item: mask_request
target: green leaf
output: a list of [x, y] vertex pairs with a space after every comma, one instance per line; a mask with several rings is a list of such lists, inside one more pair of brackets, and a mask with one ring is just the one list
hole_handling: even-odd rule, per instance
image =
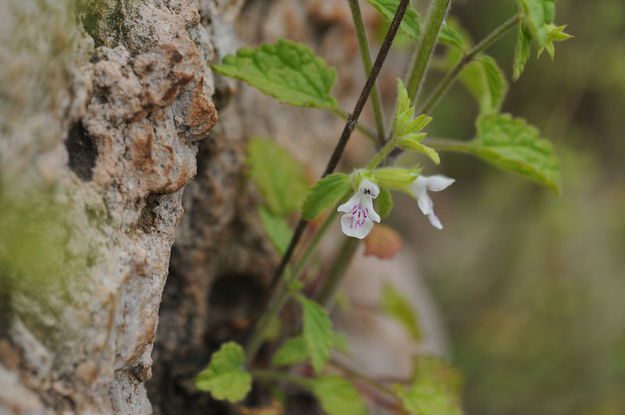
[[305, 362], [309, 356], [306, 343], [303, 337], [297, 336], [286, 340], [282, 345], [275, 353], [272, 358], [272, 365], [277, 366], [286, 366]]
[[259, 189], [269, 209], [276, 215], [284, 216], [298, 210], [306, 193], [308, 183], [303, 166], [299, 163], [288, 153], [272, 141], [258, 138], [254, 138], [249, 141], [247, 149], [251, 177]]
[[513, 80], [518, 80], [523, 72], [528, 61], [531, 55], [532, 39], [531, 34], [527, 31], [522, 23], [519, 23], [518, 27], [513, 69]]
[[[436, 164], [440, 164], [440, 157], [437, 151], [432, 148], [425, 145], [420, 142], [423, 138], [421, 137], [414, 137], [413, 135], [409, 135], [398, 140], [398, 144], [402, 149], [407, 150], [418, 152], [425, 154]], [[425, 136], [425, 134], [422, 135]]]
[[326, 208], [332, 207], [340, 201], [351, 188], [349, 175], [340, 173], [336, 173], [327, 176], [321, 179], [310, 188], [302, 206], [302, 217], [306, 220], [313, 220]]
[[[418, 40], [421, 32], [420, 19], [418, 12], [414, 8], [409, 6], [406, 11], [400, 25], [400, 31], [409, 36], [414, 40]], [[401, 0], [367, 0], [382, 16], [388, 22], [392, 21]]]
[[312, 384], [312, 388], [313, 392], [321, 404], [323, 410], [329, 415], [367, 415], [367, 408], [358, 390], [347, 380], [338, 376], [328, 376], [315, 379]]
[[259, 216], [261, 220], [261, 223], [269, 239], [277, 250], [279, 254], [284, 254], [292, 236], [292, 230], [286, 221], [282, 218], [273, 214], [261, 206], [259, 209]]
[[446, 24], [441, 30], [439, 37], [439, 41], [444, 44], [448, 46], [455, 47], [461, 51], [465, 51], [467, 47], [467, 42], [464, 38], [460, 32], [453, 27]]
[[555, 0], [517, 0], [522, 17], [523, 22], [527, 27], [533, 38], [539, 46], [543, 46], [546, 40], [547, 32], [545, 25], [553, 23], [555, 16]]
[[250, 391], [252, 382], [252, 378], [250, 374], [245, 371], [244, 366], [245, 357], [243, 349], [237, 343], [229, 342], [222, 345], [220, 349], [212, 355], [209, 366], [205, 370], [198, 374], [194, 381], [196, 386], [200, 390], [210, 392], [215, 399], [233, 402], [237, 402], [243, 399]]
[[419, 341], [422, 339], [422, 335], [417, 316], [411, 305], [406, 298], [389, 283], [384, 286], [382, 294], [381, 307], [384, 313], [391, 317], [402, 325], [408, 333], [415, 341]]
[[394, 391], [402, 403], [403, 408], [411, 414], [416, 415], [462, 415], [463, 413], [455, 397], [453, 396], [442, 386], [430, 381], [420, 381], [408, 387], [401, 385], [394, 385]]
[[264, 44], [257, 48], [241, 48], [233, 55], [226, 56], [221, 64], [216, 64], [211, 67], [220, 74], [239, 79], [284, 103], [298, 106], [334, 109], [337, 101], [331, 96], [331, 91], [336, 78], [336, 71], [331, 68], [308, 47], [291, 41], [280, 39], [274, 44]]
[[419, 176], [421, 169], [417, 168], [384, 167], [384, 168], [375, 169], [370, 174], [372, 180], [383, 188], [398, 190], [404, 190]]
[[498, 112], [501, 107], [507, 91], [508, 85], [505, 76], [495, 60], [491, 57], [486, 55], [481, 55], [465, 67], [461, 74], [461, 80], [463, 84], [476, 99], [479, 105], [481, 114], [492, 112]]
[[491, 114], [480, 117], [477, 124], [477, 138], [471, 142], [472, 152], [489, 163], [504, 170], [515, 172], [521, 174], [534, 181], [549, 187], [559, 193], [561, 186], [561, 179], [557, 159], [550, 141], [541, 137], [538, 130], [521, 119], [514, 118], [507, 114]]
[[[415, 109], [412, 105], [406, 89], [402, 81], [398, 78], [397, 83], [397, 109], [393, 123], [393, 134], [396, 139], [400, 139], [405, 136], [418, 133], [429, 124], [432, 118], [424, 114], [414, 118], [415, 113]], [[422, 140], [425, 136], [419, 136]]]
[[376, 210], [380, 217], [384, 219], [388, 217], [392, 210], [394, 204], [391, 192], [385, 189], [381, 189], [380, 193], [376, 200]]
[[313, 301], [308, 299], [301, 295], [297, 295], [297, 301], [301, 304], [303, 311], [303, 335], [313, 368], [317, 374], [321, 373], [329, 358], [330, 352], [334, 344], [334, 338], [332, 328], [332, 323], [325, 309]]

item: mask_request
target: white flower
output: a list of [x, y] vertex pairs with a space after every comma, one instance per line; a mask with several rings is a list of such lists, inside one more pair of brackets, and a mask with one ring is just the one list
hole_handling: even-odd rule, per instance
[[373, 201], [379, 194], [380, 190], [378, 186], [369, 180], [364, 179], [360, 184], [357, 192], [345, 203], [339, 206], [336, 211], [346, 213], [341, 219], [341, 224], [342, 230], [345, 235], [361, 239], [365, 238], [372, 229], [374, 221], [379, 223], [381, 219], [379, 215], [375, 212], [373, 205]]
[[433, 176], [419, 176], [414, 182], [409, 185], [409, 192], [417, 199], [418, 205], [423, 214], [428, 217], [432, 225], [438, 229], [443, 229], [441, 222], [435, 214], [433, 208], [433, 202], [427, 192], [428, 190], [435, 192], [442, 191], [455, 182], [455, 180], [442, 175], [435, 175]]

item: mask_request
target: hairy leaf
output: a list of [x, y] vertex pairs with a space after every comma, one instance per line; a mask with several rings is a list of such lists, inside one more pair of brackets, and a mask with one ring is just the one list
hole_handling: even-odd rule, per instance
[[419, 381], [408, 387], [401, 385], [395, 385], [394, 388], [395, 393], [402, 403], [403, 408], [409, 413], [413, 415], [462, 415], [463, 413], [455, 397], [450, 394], [445, 388], [431, 381]]
[[328, 415], [367, 415], [367, 409], [365, 404], [357, 389], [347, 380], [338, 376], [328, 376], [315, 379], [312, 384], [312, 388], [313, 392], [320, 402], [323, 409]]
[[287, 215], [298, 210], [306, 193], [308, 183], [304, 169], [292, 156], [272, 141], [253, 137], [248, 144], [247, 150], [248, 154], [248, 164], [250, 168], [250, 174], [252, 179], [258, 187], [268, 207], [274, 214], [282, 216]]
[[302, 206], [302, 217], [307, 220], [313, 220], [325, 209], [333, 206], [338, 203], [351, 188], [349, 176], [341, 173], [336, 173], [327, 176], [317, 182], [310, 188]]
[[504, 100], [508, 87], [507, 81], [502, 71], [495, 60], [491, 57], [486, 55], [481, 55], [468, 65], [464, 69], [461, 74], [461, 80], [464, 86], [468, 89], [478, 102], [481, 114], [492, 112], [498, 112]]
[[[406, 11], [400, 25], [400, 31], [409, 36], [415, 40], [418, 40], [421, 32], [420, 19], [418, 12], [413, 8], [409, 6]], [[401, 0], [367, 0], [388, 22], [392, 21]]]
[[210, 392], [215, 399], [236, 402], [242, 400], [247, 395], [251, 388], [252, 378], [250, 374], [245, 371], [244, 366], [245, 357], [243, 349], [237, 343], [229, 342], [222, 345], [220, 349], [212, 355], [209, 366], [205, 370], [198, 374], [194, 381], [196, 386], [200, 390]]
[[272, 358], [272, 365], [277, 366], [286, 366], [305, 362], [309, 357], [306, 343], [303, 337], [299, 336], [287, 339], [275, 353]]
[[531, 34], [527, 30], [522, 23], [519, 23], [517, 33], [517, 38], [515, 50], [513, 69], [513, 80], [518, 80], [523, 72], [528, 61], [531, 55], [532, 41]]
[[480, 117], [477, 124], [477, 138], [471, 142], [472, 151], [480, 158], [502, 169], [518, 173], [534, 181], [547, 186], [557, 192], [560, 191], [561, 181], [557, 158], [554, 153], [552, 145], [547, 139], [541, 137], [538, 130], [521, 119], [514, 118], [509, 115], [490, 114]]
[[212, 66], [215, 71], [221, 74], [239, 79], [284, 103], [299, 106], [325, 108], [331, 109], [336, 107], [336, 102], [330, 93], [336, 78], [336, 71], [331, 68], [308, 47], [288, 40], [280, 39], [274, 44], [264, 44], [257, 48], [240, 48], [235, 55], [226, 56], [221, 64], [216, 64]]
[[332, 329], [332, 323], [325, 309], [313, 301], [301, 295], [297, 295], [297, 301], [301, 304], [303, 312], [303, 337], [305, 341], [308, 352], [310, 356], [312, 365], [316, 373], [321, 373], [329, 358], [330, 352], [334, 344], [334, 337]]
[[465, 51], [467, 47], [467, 42], [464, 38], [461, 33], [452, 26], [446, 24], [441, 30], [439, 37], [439, 41], [444, 44], [448, 46], [454, 47], [461, 51]]
[[286, 221], [282, 218], [273, 214], [263, 207], [259, 207], [259, 216], [261, 220], [261, 223], [267, 235], [279, 254], [284, 254], [290, 241], [292, 234], [292, 230]]

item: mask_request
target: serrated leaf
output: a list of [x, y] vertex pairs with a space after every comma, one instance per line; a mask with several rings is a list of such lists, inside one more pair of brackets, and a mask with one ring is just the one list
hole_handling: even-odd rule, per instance
[[387, 218], [390, 214], [392, 210], [393, 206], [393, 200], [391, 192], [385, 189], [381, 189], [380, 193], [376, 200], [376, 211], [381, 217], [383, 219]]
[[216, 64], [211, 67], [220, 74], [239, 79], [284, 103], [298, 106], [334, 109], [337, 104], [331, 93], [332, 88], [336, 78], [336, 71], [331, 68], [308, 47], [288, 40], [280, 39], [274, 44], [264, 44], [257, 48], [241, 48], [233, 55], [226, 56], [221, 64]]
[[308, 183], [303, 166], [295, 160], [292, 156], [273, 141], [257, 138], [252, 138], [247, 145], [248, 161], [250, 168], [250, 176], [258, 187], [269, 209], [276, 215], [285, 216], [298, 210], [307, 191]]
[[408, 387], [401, 385], [394, 385], [393, 390], [401, 402], [404, 409], [409, 413], [413, 415], [462, 415], [463, 412], [458, 403], [456, 398], [449, 393], [444, 387], [433, 382], [425, 381], [420, 381]]
[[[432, 118], [424, 114], [422, 114], [415, 118], [415, 109], [412, 105], [406, 89], [403, 83], [400, 79], [397, 79], [397, 108], [393, 123], [393, 134], [396, 139], [400, 139], [405, 136], [419, 133], [424, 128], [429, 124]], [[426, 136], [418, 135], [420, 136], [413, 136], [422, 139]]]
[[272, 358], [272, 365], [277, 366], [286, 366], [305, 362], [309, 357], [306, 343], [303, 337], [298, 336], [286, 340], [282, 345], [275, 353]]
[[465, 67], [461, 74], [461, 80], [463, 84], [475, 98], [479, 105], [481, 114], [492, 112], [498, 112], [504, 100], [508, 87], [507, 81], [503, 72], [499, 67], [497, 63], [492, 57], [485, 55], [481, 55]]
[[413, 377], [413, 381], [417, 381], [426, 379], [431, 381], [446, 388], [449, 393], [453, 396], [460, 397], [462, 384], [463, 379], [459, 370], [442, 358], [437, 356], [429, 355], [418, 355], [415, 359], [415, 364]]
[[328, 376], [315, 379], [312, 384], [312, 388], [313, 392], [321, 404], [323, 410], [329, 415], [367, 415], [367, 408], [358, 390], [347, 380], [338, 376]]
[[518, 80], [523, 72], [528, 61], [531, 55], [532, 39], [531, 35], [525, 28], [521, 21], [518, 26], [513, 68], [513, 80]]
[[557, 159], [550, 141], [541, 137], [538, 130], [521, 119], [514, 118], [507, 114], [490, 114], [479, 118], [477, 124], [477, 138], [471, 142], [472, 152], [484, 160], [504, 170], [515, 172], [521, 174], [534, 181], [545, 185], [559, 193], [561, 185], [561, 179]]
[[385, 167], [384, 167], [371, 171], [370, 175], [372, 180], [383, 188], [398, 190], [405, 190], [419, 175], [421, 170], [418, 168]]
[[303, 335], [313, 368], [317, 374], [321, 373], [329, 358], [334, 342], [332, 327], [332, 323], [325, 309], [315, 302], [298, 294], [297, 299], [302, 307], [303, 313]]
[[392, 318], [403, 326], [406, 331], [415, 341], [419, 341], [422, 339], [422, 335], [417, 315], [410, 303], [392, 284], [386, 283], [383, 288], [381, 300], [381, 308], [385, 314]]
[[546, 40], [547, 32], [546, 25], [553, 22], [555, 18], [555, 0], [517, 0], [521, 14], [523, 23], [525, 24], [532, 36], [539, 46], [543, 46]]
[[[421, 32], [420, 19], [418, 12], [414, 8], [409, 6], [405, 13], [399, 28], [401, 32], [409, 36], [414, 40], [418, 40]], [[381, 15], [388, 22], [392, 21], [401, 0], [367, 0]]]
[[340, 201], [351, 188], [349, 176], [341, 173], [334, 173], [321, 179], [310, 188], [304, 200], [302, 207], [302, 217], [306, 220], [314, 220], [321, 212], [327, 208], [332, 207]]
[[279, 254], [284, 254], [292, 236], [292, 230], [286, 221], [282, 218], [273, 214], [261, 206], [259, 209], [259, 216], [261, 220], [261, 223], [267, 235]]
[[252, 383], [252, 376], [244, 370], [244, 365], [245, 357], [244, 352], [240, 345], [234, 342], [229, 342], [222, 345], [220, 349], [212, 355], [209, 366], [195, 377], [194, 383], [199, 390], [210, 392], [215, 399], [233, 402], [237, 402], [243, 399], [249, 393]]

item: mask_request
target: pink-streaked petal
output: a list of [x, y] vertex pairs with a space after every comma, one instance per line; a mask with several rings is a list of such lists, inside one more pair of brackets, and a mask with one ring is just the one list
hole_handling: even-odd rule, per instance
[[356, 193], [346, 202], [340, 205], [337, 209], [338, 212], [349, 213], [353, 212], [352, 211], [354, 206], [358, 205], [360, 202], [360, 194]]
[[381, 218], [378, 213], [374, 210], [373, 202], [372, 198], [368, 198], [364, 201], [363, 208], [367, 209], [367, 214], [368, 218], [373, 221], [379, 223], [380, 223], [381, 219]]
[[357, 218], [349, 214], [347, 214], [342, 216], [341, 221], [341, 225], [342, 231], [345, 235], [356, 238], [360, 239], [364, 239], [369, 233], [373, 227], [373, 222], [369, 220], [366, 220], [360, 224], [357, 223]]

